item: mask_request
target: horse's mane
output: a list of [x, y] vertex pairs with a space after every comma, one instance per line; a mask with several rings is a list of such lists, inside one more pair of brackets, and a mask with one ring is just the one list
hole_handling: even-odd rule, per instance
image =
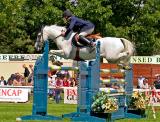
[[43, 30], [43, 31], [48, 33], [49, 35], [53, 35], [54, 33], [59, 34], [60, 34], [62, 30], [65, 31], [66, 31], [66, 28], [62, 26], [52, 25], [46, 25]]
[[51, 25], [50, 27], [57, 30], [61, 31], [64, 30], [65, 32], [66, 28], [63, 26]]

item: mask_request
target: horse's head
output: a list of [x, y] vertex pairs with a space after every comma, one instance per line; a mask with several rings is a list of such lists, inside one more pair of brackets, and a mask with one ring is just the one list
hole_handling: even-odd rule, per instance
[[54, 41], [59, 37], [61, 36], [61, 31], [66, 31], [66, 28], [60, 26], [54, 25], [50, 26], [48, 26], [42, 27], [41, 32], [38, 33], [35, 45], [35, 47], [37, 51], [41, 50], [43, 46], [43, 42], [47, 40], [48, 39], [50, 39]]
[[42, 49], [43, 45], [43, 40], [44, 42], [43, 35], [43, 31], [44, 27], [42, 27], [40, 32], [37, 34], [37, 38], [34, 46], [35, 46], [36, 50], [39, 51]]

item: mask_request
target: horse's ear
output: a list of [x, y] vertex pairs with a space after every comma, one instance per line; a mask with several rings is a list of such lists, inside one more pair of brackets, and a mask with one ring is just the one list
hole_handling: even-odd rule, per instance
[[42, 32], [45, 26], [43, 24], [41, 27], [41, 32]]

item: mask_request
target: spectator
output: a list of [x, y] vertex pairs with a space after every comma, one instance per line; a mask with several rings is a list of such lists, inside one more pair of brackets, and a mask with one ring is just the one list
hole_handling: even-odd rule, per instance
[[23, 76], [18, 73], [15, 73], [15, 78], [13, 80], [13, 86], [22, 86], [22, 81], [23, 83], [22, 78]]
[[148, 83], [148, 79], [146, 77], [143, 81], [142, 89], [148, 89], [149, 87]]
[[[48, 80], [49, 86], [54, 87], [56, 82], [55, 81], [55, 76], [51, 76], [50, 72], [49, 74], [48, 72]], [[52, 97], [54, 100], [55, 97], [55, 93], [54, 95], [55, 91], [54, 93], [54, 88], [49, 88], [49, 96], [52, 100]]]
[[13, 85], [13, 82], [15, 78], [16, 80], [16, 75], [15, 74], [11, 74], [11, 75], [8, 79], [8, 83], [7, 81], [8, 85]]
[[25, 84], [26, 86], [28, 82], [28, 77], [30, 73], [29, 69], [28, 68], [25, 64], [23, 64], [24, 72]]
[[61, 88], [59, 87], [62, 87], [63, 83], [63, 81], [59, 78], [61, 77], [57, 77], [56, 80], [56, 87], [54, 91], [55, 91], [55, 100], [57, 104], [60, 102], [61, 96], [60, 97], [61, 92]]
[[70, 75], [68, 71], [65, 71], [64, 73], [65, 77], [70, 78]]
[[13, 86], [22, 86], [22, 84], [16, 79], [14, 79], [13, 82]]
[[70, 81], [70, 87], [75, 87], [76, 85], [76, 79], [75, 78], [71, 78]]
[[67, 77], [64, 77], [63, 80], [63, 87], [69, 87], [70, 86], [69, 81]]
[[49, 87], [50, 86], [56, 86], [56, 75], [52, 75], [54, 76], [48, 76]]
[[160, 74], [156, 74], [155, 77], [156, 75], [156, 81], [155, 79], [154, 83], [156, 89], [160, 89]]
[[62, 87], [63, 85], [63, 81], [60, 77], [56, 77], [55, 81], [56, 79], [56, 82], [55, 86], [58, 87]]
[[150, 91], [151, 91], [148, 96], [149, 96], [149, 100], [148, 103], [149, 101], [148, 105], [149, 103], [152, 109], [153, 113], [154, 120], [156, 117], [155, 111], [155, 107], [154, 103], [155, 105], [158, 101], [157, 96], [158, 95], [156, 91], [156, 89], [153, 83], [150, 87]]
[[143, 86], [143, 80], [146, 78], [141, 75], [138, 79], [138, 84], [137, 88], [142, 88]]
[[2, 86], [7, 85], [6, 79], [5, 81], [3, 76], [1, 76], [0, 82], [0, 86]]
[[33, 75], [34, 71], [33, 66], [31, 63], [29, 66], [30, 70], [30, 73], [28, 77], [28, 82], [29, 84], [33, 84]]
[[21, 75], [20, 75], [18, 80], [19, 84], [20, 82], [22, 86], [23, 86], [25, 82], [25, 78]]

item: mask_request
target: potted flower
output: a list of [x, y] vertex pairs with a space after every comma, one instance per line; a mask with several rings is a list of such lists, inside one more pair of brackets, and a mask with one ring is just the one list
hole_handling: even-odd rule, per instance
[[111, 119], [111, 113], [116, 111], [118, 110], [118, 106], [117, 99], [114, 97], [109, 97], [106, 92], [102, 91], [99, 91], [93, 98], [93, 102], [91, 106], [91, 110], [92, 110], [91, 114], [94, 116], [97, 116], [102, 118]]
[[133, 92], [133, 94], [132, 94], [128, 108], [128, 113], [133, 113], [134, 114], [141, 115], [143, 118], [145, 115], [145, 111], [146, 107], [145, 98], [144, 94], [141, 92]]

